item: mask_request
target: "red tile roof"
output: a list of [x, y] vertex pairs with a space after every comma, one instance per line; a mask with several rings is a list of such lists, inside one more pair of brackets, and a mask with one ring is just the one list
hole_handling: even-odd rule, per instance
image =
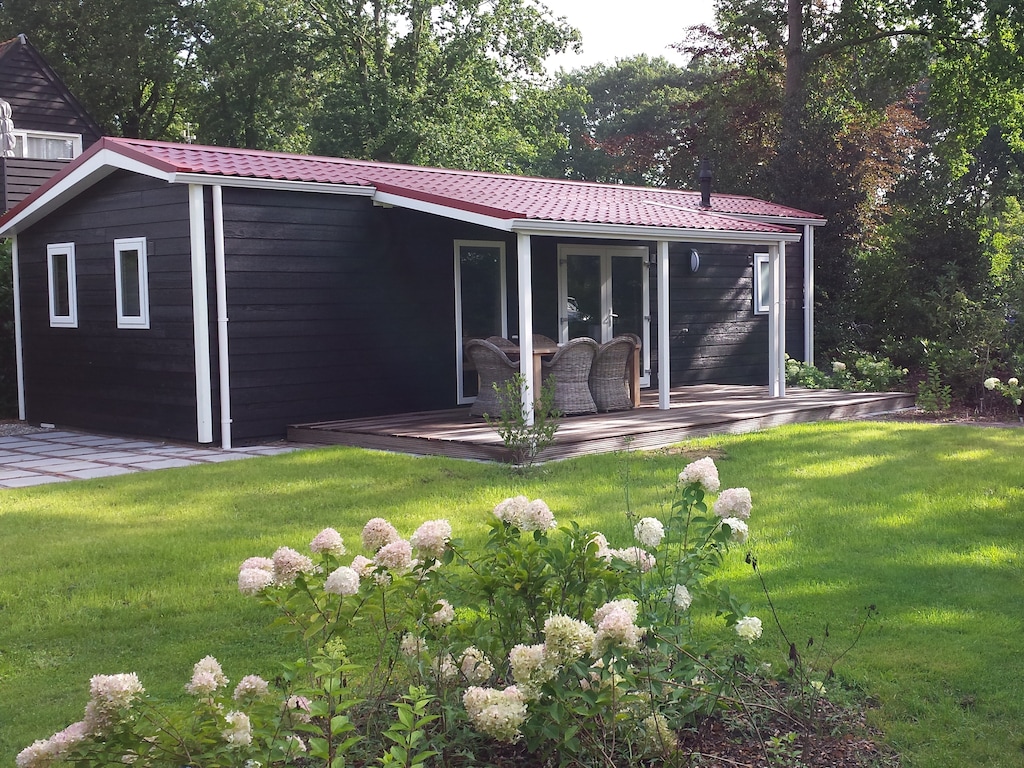
[[109, 149], [122, 149], [183, 173], [375, 187], [380, 192], [504, 219], [509, 219], [743, 231], [777, 231], [776, 227], [759, 222], [733, 218], [730, 213], [768, 219], [821, 221], [818, 215], [750, 197], [713, 194], [711, 210], [701, 209], [699, 192], [584, 182], [413, 166], [378, 162], [124, 139], [105, 139]]
[[418, 208], [454, 218], [489, 217], [478, 223], [522, 231], [568, 227], [584, 236], [589, 226], [598, 237], [609, 227], [680, 230], [759, 235], [781, 233], [792, 236], [794, 224], [823, 224], [821, 216], [750, 197], [712, 194], [710, 209], [702, 209], [698, 192], [422, 167], [387, 163], [108, 137], [98, 142], [0, 220], [0, 229], [17, 217], [35, 219], [47, 207], [57, 204], [69, 190], [60, 191], [80, 168], [121, 163], [109, 157], [92, 159], [104, 149], [125, 159], [125, 167], [138, 162], [171, 181], [185, 181], [181, 176], [213, 179], [253, 180], [254, 185], [267, 183], [316, 184], [363, 188], [379, 202]]

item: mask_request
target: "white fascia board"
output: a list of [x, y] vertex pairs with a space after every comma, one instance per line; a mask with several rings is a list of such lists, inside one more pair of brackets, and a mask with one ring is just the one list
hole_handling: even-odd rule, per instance
[[42, 193], [30, 204], [6, 223], [0, 231], [0, 237], [15, 234], [44, 217], [80, 194], [116, 170], [124, 170], [164, 180], [170, 180], [166, 172], [108, 149], [102, 149]]
[[764, 223], [778, 224], [789, 226], [822, 226], [826, 225], [828, 220], [823, 218], [808, 218], [762, 215], [739, 213], [731, 213], [729, 214], [722, 214], [733, 218]]
[[555, 236], [588, 237], [605, 239], [646, 240], [677, 242], [718, 243], [765, 246], [783, 241], [798, 242], [803, 234], [799, 232], [760, 232], [675, 228], [627, 225], [566, 222], [550, 222], [522, 219], [512, 220], [512, 231], [523, 234], [542, 236]]
[[374, 196], [374, 202], [385, 205], [409, 209], [482, 226], [497, 230], [509, 232], [513, 230], [512, 223], [517, 220], [496, 217], [420, 200], [389, 193], [377, 192]]
[[375, 187], [292, 180], [282, 180], [248, 177], [225, 176], [213, 174], [175, 173], [168, 176], [168, 181], [172, 183], [192, 184], [268, 190], [306, 192], [325, 194], [346, 195], [372, 197], [375, 192]]

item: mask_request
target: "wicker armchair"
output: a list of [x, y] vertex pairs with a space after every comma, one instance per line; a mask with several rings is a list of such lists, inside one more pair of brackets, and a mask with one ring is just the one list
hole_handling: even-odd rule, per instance
[[630, 334], [616, 337], [600, 346], [597, 350], [589, 376], [589, 387], [598, 410], [603, 412], [629, 409], [634, 407], [627, 383], [627, 362], [631, 353], [637, 348], [637, 337]]
[[500, 349], [505, 352], [513, 351], [518, 352], [518, 343], [501, 336], [489, 336], [486, 340]]
[[570, 415], [596, 413], [597, 408], [588, 385], [588, 379], [598, 344], [590, 338], [577, 338], [560, 347], [550, 361], [542, 363], [542, 376], [545, 381], [551, 377], [555, 377], [555, 387], [554, 406], [561, 414]]
[[480, 339], [473, 339], [466, 342], [465, 351], [476, 367], [479, 379], [479, 387], [476, 399], [470, 410], [472, 416], [482, 416], [486, 414], [496, 417], [500, 415], [502, 407], [494, 387], [495, 383], [500, 388], [519, 371], [519, 365], [509, 359], [505, 352], [493, 343]]

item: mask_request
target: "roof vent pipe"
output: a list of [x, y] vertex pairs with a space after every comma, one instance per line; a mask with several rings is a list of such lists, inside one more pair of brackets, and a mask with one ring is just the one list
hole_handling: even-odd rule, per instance
[[701, 206], [704, 208], [711, 208], [711, 187], [713, 176], [710, 160], [706, 158], [701, 161], [699, 173], [699, 183], [701, 194]]

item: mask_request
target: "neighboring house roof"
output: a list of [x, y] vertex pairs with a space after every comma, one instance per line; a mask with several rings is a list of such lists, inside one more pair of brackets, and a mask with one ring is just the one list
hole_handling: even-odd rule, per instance
[[[0, 96], [10, 102], [14, 111], [13, 118], [16, 129], [70, 131], [82, 134], [84, 147], [102, 137], [102, 130], [96, 122], [23, 33], [14, 38], [0, 43], [0, 70], [4, 75], [0, 80]], [[19, 61], [19, 55], [25, 57]]]
[[524, 233], [701, 240], [770, 241], [799, 239], [792, 225], [824, 225], [821, 216], [749, 197], [713, 194], [711, 209], [702, 209], [700, 194], [694, 192], [422, 167], [386, 163], [106, 137], [0, 220], [0, 234], [25, 227], [119, 167], [172, 182], [288, 189], [371, 196], [376, 202], [415, 209], [504, 230]]

